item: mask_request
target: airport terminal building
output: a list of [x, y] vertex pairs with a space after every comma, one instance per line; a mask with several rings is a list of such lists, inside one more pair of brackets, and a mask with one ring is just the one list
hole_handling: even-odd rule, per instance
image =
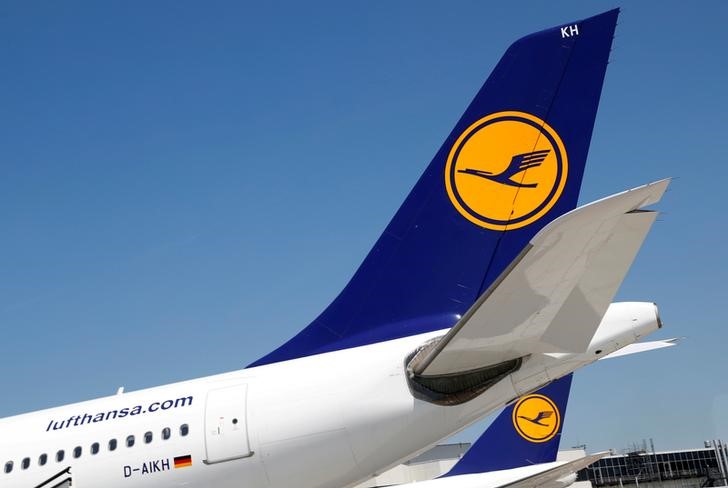
[[728, 446], [721, 441], [705, 441], [704, 448], [659, 452], [638, 451], [605, 457], [579, 472], [577, 476], [577, 481], [589, 481], [594, 488], [630, 485], [641, 486], [648, 485], [658, 488], [695, 488], [719, 486], [726, 486], [726, 479], [728, 472]]

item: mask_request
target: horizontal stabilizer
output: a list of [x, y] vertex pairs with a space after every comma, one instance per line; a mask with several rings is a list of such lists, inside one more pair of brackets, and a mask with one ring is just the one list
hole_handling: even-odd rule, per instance
[[532, 353], [584, 352], [657, 216], [657, 212], [641, 210], [645, 206], [658, 202], [669, 184], [669, 180], [662, 180], [638, 188], [614, 195], [576, 209], [554, 220], [533, 237], [522, 253], [483, 294], [451, 330], [435, 346], [422, 351], [410, 364], [411, 371], [418, 376], [437, 376], [461, 373], [519, 358]]
[[600, 358], [600, 360], [613, 358], [645, 352], [675, 346], [679, 343], [680, 338], [671, 338], [671, 339], [634, 343], [626, 346], [612, 353]]

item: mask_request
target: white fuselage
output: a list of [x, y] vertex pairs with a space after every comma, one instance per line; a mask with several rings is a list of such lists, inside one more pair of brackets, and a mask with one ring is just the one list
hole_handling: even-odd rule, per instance
[[[471, 401], [455, 406], [439, 406], [414, 398], [409, 389], [404, 359], [425, 341], [447, 332], [442, 331], [312, 356], [11, 417], [0, 420], [0, 485], [4, 488], [32, 488], [70, 465], [74, 487], [196, 487], [341, 488], [364, 480], [424, 450], [520, 396], [624, 346], [657, 329], [659, 320], [649, 307], [641, 306], [638, 314], [630, 304], [612, 305], [586, 353], [533, 354], [524, 360], [522, 367]], [[190, 455], [191, 465], [181, 458], [177, 468], [173, 459]], [[119, 444], [113, 452], [108, 447], [112, 438]], [[181, 436], [180, 426], [188, 425], [189, 433]], [[133, 435], [135, 444], [127, 448], [127, 437]], [[48, 461], [41, 467], [38, 460], [45, 453]], [[92, 444], [99, 443], [99, 453], [92, 454]], [[165, 427], [172, 432], [168, 439], [162, 438]], [[59, 450], [65, 454], [62, 462], [55, 459]], [[81, 447], [80, 457], [74, 457], [76, 447]], [[147, 444], [145, 434], [150, 431], [152, 438]], [[12, 461], [12, 469], [6, 474], [7, 463]]]

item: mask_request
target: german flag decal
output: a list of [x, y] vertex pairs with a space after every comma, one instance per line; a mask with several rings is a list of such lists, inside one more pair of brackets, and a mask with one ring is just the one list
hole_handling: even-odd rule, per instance
[[190, 467], [192, 464], [192, 459], [191, 455], [185, 455], [183, 456], [175, 457], [174, 460], [174, 468], [179, 468]]

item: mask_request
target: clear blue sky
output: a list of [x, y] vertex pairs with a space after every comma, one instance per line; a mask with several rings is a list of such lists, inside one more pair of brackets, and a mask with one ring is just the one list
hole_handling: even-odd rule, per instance
[[[4, 1], [0, 6], [0, 312], [0, 416], [111, 394], [121, 385], [131, 390], [240, 368], [282, 343], [316, 316], [345, 284], [506, 47], [520, 35], [601, 12], [619, 4], [576, 1], [557, 2], [341, 2], [321, 3]], [[728, 322], [725, 311], [728, 295], [727, 166], [728, 2], [671, 2], [623, 5], [583, 185], [582, 203], [669, 175], [677, 178], [659, 207], [663, 212], [617, 298], [659, 302], [666, 326], [656, 337], [688, 336], [679, 348], [595, 365], [577, 373], [563, 445], [586, 442], [590, 449], [619, 448], [652, 436], [658, 448], [693, 446], [716, 435], [728, 439]], [[473, 438], [477, 428], [458, 435], [458, 441]]]

